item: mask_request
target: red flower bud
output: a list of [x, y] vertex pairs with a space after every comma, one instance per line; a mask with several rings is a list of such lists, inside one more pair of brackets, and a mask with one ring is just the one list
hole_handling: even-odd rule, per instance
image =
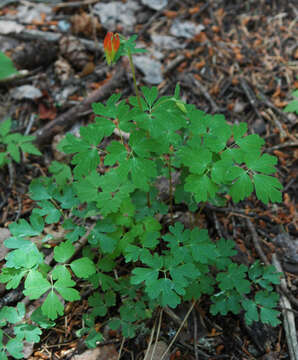
[[115, 34], [111, 32], [108, 32], [105, 37], [104, 40], [104, 50], [106, 58], [108, 65], [112, 64], [115, 59], [116, 54], [120, 46], [120, 41], [119, 36], [117, 33]]

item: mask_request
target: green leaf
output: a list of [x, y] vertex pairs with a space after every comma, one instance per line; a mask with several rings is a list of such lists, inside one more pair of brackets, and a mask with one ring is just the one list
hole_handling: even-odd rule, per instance
[[[23, 237], [30, 236], [35, 236], [40, 235], [40, 231], [39, 231], [35, 229], [24, 219], [20, 219], [18, 223], [14, 222], [9, 225], [9, 229], [12, 234], [12, 235], [17, 236]], [[4, 243], [7, 244], [8, 244], [8, 242]]]
[[12, 143], [9, 143], [7, 147], [7, 152], [9, 153], [13, 160], [17, 162], [18, 164], [20, 161], [20, 153], [19, 146], [16, 145]]
[[130, 136], [129, 140], [129, 144], [131, 148], [138, 156], [143, 157], [148, 157], [150, 156], [150, 152], [152, 152], [157, 149], [156, 148], [156, 143], [150, 139], [148, 137], [145, 131], [141, 130], [137, 130], [139, 131], [134, 131]]
[[190, 239], [187, 244], [188, 246], [191, 250], [192, 255], [195, 261], [197, 261], [203, 264], [207, 264], [209, 261], [209, 259], [213, 260], [217, 257], [216, 248], [215, 244], [212, 243], [208, 235], [208, 234], [207, 230], [201, 230], [197, 228], [196, 228], [191, 231], [191, 235]]
[[99, 144], [103, 138], [103, 135], [101, 131], [98, 131], [97, 123], [92, 123], [88, 125], [80, 127], [80, 135], [82, 140], [89, 145], [93, 145], [95, 146], [99, 145]]
[[153, 104], [157, 98], [158, 94], [158, 89], [157, 87], [153, 87], [149, 88], [144, 86], [140, 88], [142, 89], [141, 90], [145, 99], [145, 100], [150, 108], [151, 108]]
[[[5, 355], [5, 350], [0, 350], [0, 360], [8, 360], [8, 358], [6, 354]], [[0, 333], [2, 333], [2, 332], [0, 329]], [[1, 341], [1, 337], [0, 339]]]
[[99, 235], [99, 241], [100, 247], [103, 253], [107, 253], [112, 254], [115, 249], [117, 244], [117, 240], [110, 236], [104, 234], [100, 234], [102, 235]]
[[103, 335], [95, 330], [93, 327], [88, 334], [88, 335], [84, 341], [86, 344], [88, 348], [95, 348], [98, 344], [98, 342], [102, 342], [104, 339]]
[[70, 264], [71, 269], [72, 269], [77, 277], [83, 278], [87, 278], [96, 272], [96, 268], [94, 264], [89, 258], [83, 257], [74, 261]]
[[281, 322], [278, 318], [279, 315], [280, 317], [280, 312], [274, 309], [266, 308], [261, 308], [260, 313], [260, 318], [263, 323], [265, 323], [269, 324], [274, 327], [280, 324]]
[[19, 322], [23, 319], [25, 313], [25, 309], [24, 304], [19, 305], [21, 303], [18, 303], [18, 306], [17, 309], [13, 307], [5, 306], [0, 310], [0, 320], [4, 320], [7, 321], [12, 324], [15, 324]]
[[211, 151], [216, 152], [222, 151], [226, 146], [226, 144], [232, 133], [231, 128], [226, 121], [224, 115], [220, 114], [213, 115], [205, 115], [205, 123], [209, 131], [204, 137], [204, 145], [208, 147]]
[[58, 297], [53, 290], [51, 291], [50, 291], [46, 299], [41, 307], [42, 313], [48, 317], [48, 318], [52, 320], [56, 319], [59, 315], [63, 315], [64, 311], [64, 307], [62, 303], [60, 301]]
[[12, 122], [10, 118], [7, 118], [7, 119], [1, 122], [0, 123], [0, 135], [4, 137], [9, 133], [11, 128]]
[[256, 134], [252, 134], [242, 138], [239, 138], [236, 142], [236, 144], [238, 144], [242, 150], [248, 152], [252, 151], [259, 150], [262, 145], [264, 145], [265, 142], [264, 141], [261, 137]]
[[235, 292], [232, 291], [228, 292], [222, 292], [218, 294], [216, 294], [212, 296], [212, 301], [215, 302], [211, 305], [210, 310], [211, 314], [215, 315], [219, 313], [223, 315], [225, 315], [230, 311], [234, 313], [235, 314], [239, 314], [241, 310], [241, 306], [240, 304], [242, 299], [240, 295]]
[[228, 268], [227, 272], [222, 272], [220, 273], [216, 276], [216, 280], [219, 282], [219, 286], [221, 290], [225, 291], [235, 289], [237, 290], [239, 294], [246, 294], [250, 292], [251, 288], [250, 282], [246, 279], [247, 267], [243, 265], [238, 266], [237, 264], [233, 263], [228, 266]]
[[20, 145], [20, 146], [23, 152], [28, 153], [30, 154], [39, 156], [43, 154], [38, 150], [38, 148], [36, 146], [29, 142], [27, 142]]
[[0, 79], [4, 79], [10, 76], [18, 73], [18, 72], [14, 66], [13, 63], [10, 58], [6, 56], [3, 52], [0, 51]]
[[180, 158], [182, 163], [186, 166], [188, 166], [191, 172], [199, 175], [203, 174], [207, 167], [210, 163], [212, 159], [212, 153], [207, 149], [200, 145], [196, 144], [196, 141], [192, 141], [191, 146], [186, 146], [182, 148], [178, 154]]
[[74, 245], [72, 244], [70, 240], [66, 240], [68, 241], [63, 242], [54, 248], [54, 257], [55, 261], [63, 263], [67, 261], [74, 253], [75, 251]]
[[49, 171], [53, 174], [57, 184], [61, 186], [65, 185], [69, 179], [70, 180], [72, 177], [70, 167], [66, 164], [55, 161], [53, 161], [49, 167]]
[[232, 165], [232, 161], [229, 159], [223, 159], [225, 160], [221, 160], [214, 162], [212, 167], [211, 174], [211, 179], [217, 184], [222, 184], [226, 182], [231, 170]]
[[130, 159], [124, 164], [128, 167], [128, 168], [131, 175], [133, 184], [139, 189], [146, 191], [150, 190], [149, 189], [149, 183], [151, 179], [156, 177], [157, 176], [157, 172], [155, 163], [150, 160], [146, 159], [142, 159], [135, 157]]
[[244, 299], [242, 302], [242, 305], [245, 310], [246, 310], [245, 315], [245, 320], [248, 325], [251, 325], [254, 321], [258, 321], [259, 319], [259, 315], [257, 305], [254, 301], [248, 299]]
[[218, 258], [216, 258], [216, 265], [217, 269], [221, 270], [225, 268], [226, 266], [230, 265], [232, 256], [236, 255], [237, 251], [235, 249], [235, 242], [229, 239], [226, 240], [222, 238], [220, 240], [216, 242], [216, 246], [218, 253]]
[[30, 317], [31, 321], [35, 322], [39, 326], [44, 329], [48, 329], [56, 325], [55, 324], [53, 321], [49, 320], [47, 316], [45, 316], [42, 312], [41, 307], [38, 307], [32, 314]]
[[242, 137], [247, 131], [247, 123], [242, 122], [238, 124], [234, 124], [232, 128], [233, 135], [234, 139], [234, 141], [236, 141]]
[[24, 358], [24, 354], [22, 353], [23, 349], [23, 343], [16, 338], [15, 339], [11, 339], [7, 342], [6, 347], [7, 350], [13, 357], [17, 359], [21, 359]]
[[[283, 111], [286, 112], [296, 112], [297, 115], [298, 113], [298, 99], [295, 99], [292, 101], [285, 107]], [[294, 97], [298, 97], [298, 92], [297, 90], [292, 93], [293, 98]]]
[[169, 279], [163, 278], [164, 279], [159, 279], [149, 284], [148, 285], [146, 289], [150, 298], [154, 299], [160, 296], [161, 304], [163, 307], [168, 306], [172, 308], [175, 308], [181, 301], [180, 297], [177, 294], [174, 290], [175, 287], [174, 282]]
[[7, 283], [6, 286], [6, 290], [15, 289], [19, 286], [20, 282], [27, 272], [27, 270], [18, 269], [12, 268], [3, 267], [0, 276], [0, 282], [3, 283]]
[[28, 275], [25, 281], [25, 290], [23, 291], [24, 295], [29, 297], [31, 300], [39, 298], [42, 295], [51, 288], [51, 284], [43, 277], [39, 271], [35, 270], [31, 270], [28, 274]]
[[237, 203], [238, 202], [246, 197], [250, 196], [253, 190], [253, 187], [252, 182], [249, 176], [246, 171], [241, 168], [236, 168], [239, 173], [240, 176], [238, 178], [232, 185], [229, 192], [232, 197], [233, 201]]
[[34, 179], [31, 183], [29, 187], [30, 193], [30, 197], [34, 200], [38, 201], [47, 200], [52, 198], [51, 192], [51, 188], [49, 188], [41, 182], [43, 181], [39, 179]]
[[95, 201], [97, 197], [98, 193], [98, 188], [101, 182], [100, 175], [95, 171], [93, 171], [87, 176], [74, 184], [74, 188], [80, 201], [85, 202], [83, 201], [90, 202]]
[[137, 267], [132, 270], [132, 272], [131, 283], [134, 285], [141, 284], [139, 283], [146, 282], [148, 286], [151, 282], [152, 282], [158, 279], [159, 269], [145, 268], [141, 268]]
[[36, 204], [41, 208], [35, 208], [33, 213], [37, 214], [41, 216], [45, 216], [46, 214], [45, 222], [48, 224], [52, 224], [58, 222], [62, 215], [60, 210], [56, 208], [57, 207], [50, 202], [48, 201], [41, 201]]
[[38, 343], [40, 340], [40, 336], [42, 333], [42, 331], [37, 327], [31, 324], [19, 324], [14, 327], [14, 332], [18, 340], [22, 340], [24, 339], [28, 342]]
[[130, 244], [128, 244], [125, 249], [125, 261], [127, 262], [131, 262], [131, 261], [135, 262], [142, 257], [147, 255], [149, 254], [149, 250], [147, 249], [141, 248], [137, 246]]
[[60, 205], [62, 209], [72, 209], [72, 208], [77, 206], [80, 203], [77, 197], [76, 196], [74, 189], [71, 185], [69, 185], [63, 189], [63, 193], [61, 194], [56, 194], [55, 197], [59, 202], [60, 200]]
[[274, 177], [260, 174], [257, 174], [253, 176], [253, 177], [257, 198], [263, 202], [263, 203], [268, 204], [269, 201], [276, 202], [281, 202], [282, 200], [282, 194], [279, 190], [283, 188], [282, 187], [281, 183], [275, 178]]
[[199, 202], [203, 201], [204, 202], [214, 197], [218, 188], [216, 184], [212, 182], [208, 175], [188, 175], [185, 182], [185, 191], [187, 191], [193, 193], [196, 201]]
[[105, 316], [107, 313], [107, 307], [104, 303], [102, 297], [99, 293], [94, 293], [93, 295], [88, 298], [88, 303], [92, 308], [92, 316]]
[[99, 164], [100, 160], [99, 156], [98, 151], [97, 149], [90, 146], [87, 147], [85, 151], [80, 152], [75, 155], [74, 156], [71, 162], [71, 163], [76, 165], [74, 170], [74, 174], [78, 177], [84, 176], [84, 175], [88, 174], [96, 169]]
[[106, 150], [108, 153], [105, 157], [104, 164], [107, 166], [111, 166], [115, 164], [117, 162], [119, 163], [124, 161], [126, 159], [127, 155], [127, 151], [123, 144], [122, 144], [119, 142], [115, 141], [111, 141], [111, 143], [107, 146]]
[[42, 263], [43, 261], [43, 254], [39, 252], [35, 244], [27, 240], [27, 244], [23, 246], [16, 250], [9, 252], [6, 257], [6, 266], [12, 268], [14, 268], [13, 267], [17, 269], [22, 268], [30, 269], [34, 267], [34, 266]]
[[246, 164], [249, 169], [267, 174], [271, 174], [275, 172], [276, 170], [274, 166], [275, 165], [277, 164], [277, 159], [275, 156], [267, 155], [269, 154], [265, 154], [258, 158], [254, 158], [249, 161], [246, 161]]
[[73, 301], [80, 300], [80, 296], [79, 292], [75, 289], [71, 288], [77, 284], [72, 280], [67, 278], [60, 278], [55, 282], [54, 287], [60, 294], [65, 300], [69, 301]]
[[279, 299], [279, 295], [277, 293], [273, 293], [268, 291], [258, 291], [255, 296], [255, 302], [261, 306], [271, 308], [276, 307]]
[[206, 134], [207, 128], [207, 126], [205, 116], [206, 115], [203, 111], [196, 109], [192, 109], [188, 114], [190, 122], [189, 129], [193, 134], [200, 135]]

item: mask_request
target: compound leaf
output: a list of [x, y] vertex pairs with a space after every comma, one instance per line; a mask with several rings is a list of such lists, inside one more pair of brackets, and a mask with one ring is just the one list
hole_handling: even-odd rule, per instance
[[31, 300], [39, 298], [43, 294], [51, 288], [51, 284], [45, 279], [39, 271], [35, 270], [31, 270], [28, 275], [25, 281], [25, 286], [24, 295], [28, 296]]
[[280, 191], [282, 187], [281, 183], [274, 177], [260, 174], [257, 174], [253, 176], [253, 178], [256, 192], [257, 198], [263, 202], [263, 203], [268, 204], [269, 201], [276, 202], [281, 202], [282, 200], [282, 195]]
[[51, 291], [50, 291], [46, 299], [41, 307], [41, 309], [44, 315], [45, 315], [52, 320], [56, 319], [59, 315], [63, 315], [64, 311], [64, 307], [63, 305], [60, 301], [58, 297], [53, 290]]
[[74, 245], [72, 244], [70, 240], [66, 240], [68, 241], [63, 242], [54, 248], [54, 257], [55, 261], [63, 263], [67, 261], [74, 253], [75, 251]]
[[90, 259], [86, 257], [82, 257], [82, 258], [75, 260], [70, 264], [71, 269], [72, 269], [77, 277], [86, 278], [87, 278], [96, 272], [96, 268], [94, 264]]

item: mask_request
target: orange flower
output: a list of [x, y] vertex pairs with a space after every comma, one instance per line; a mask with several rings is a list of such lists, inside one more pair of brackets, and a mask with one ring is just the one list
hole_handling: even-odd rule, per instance
[[106, 58], [108, 65], [112, 64], [115, 59], [116, 54], [120, 46], [120, 41], [119, 36], [117, 33], [115, 34], [111, 32], [108, 32], [105, 37], [104, 40], [104, 50]]

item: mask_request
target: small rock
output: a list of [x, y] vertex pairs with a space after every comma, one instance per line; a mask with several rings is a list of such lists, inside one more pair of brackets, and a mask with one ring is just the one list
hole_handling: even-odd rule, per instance
[[31, 24], [35, 21], [39, 21], [40, 22], [44, 20], [43, 17], [45, 13], [46, 17], [46, 20], [50, 20], [50, 16], [52, 13], [52, 7], [41, 3], [39, 4], [34, 4], [34, 6], [28, 5], [22, 5], [18, 7], [17, 12], [17, 17], [22, 23]]
[[40, 90], [37, 88], [31, 85], [23, 85], [12, 90], [12, 97], [17, 100], [28, 99], [32, 100], [40, 98], [43, 96]]
[[168, 50], [179, 49], [183, 49], [186, 45], [187, 44], [182, 44], [174, 37], [165, 35], [161, 35], [153, 34], [151, 37], [153, 42], [158, 48]]
[[178, 20], [175, 20], [172, 25], [170, 29], [170, 33], [175, 36], [190, 39], [201, 32], [201, 31], [205, 29], [206, 28], [202, 25], [197, 25], [194, 23], [190, 21], [184, 21], [182, 22]]
[[150, 58], [146, 56], [135, 56], [134, 58], [134, 62], [137, 68], [144, 73], [145, 76], [144, 81], [151, 84], [158, 84], [163, 80], [160, 62], [157, 61]]
[[88, 350], [81, 354], [80, 355], [76, 355], [71, 358], [74, 360], [117, 360], [118, 358], [118, 353], [115, 348], [114, 345], [110, 344], [112, 345], [107, 345], [93, 349]]
[[13, 49], [15, 49], [19, 43], [18, 40], [11, 38], [6, 37], [8, 36], [0, 36], [0, 51], [5, 52], [8, 50]]
[[168, 4], [168, 0], [142, 0], [142, 3], [150, 8], [158, 11], [162, 9]]
[[237, 99], [236, 99], [233, 111], [236, 113], [240, 113], [243, 112], [246, 105], [245, 103], [240, 101]]
[[132, 0], [126, 3], [123, 3], [119, 1], [115, 1], [106, 3], [98, 3], [93, 7], [94, 12], [100, 19], [100, 21], [103, 27], [110, 31], [115, 31], [118, 25], [122, 25], [124, 29], [128, 31], [132, 31], [134, 26], [136, 22], [135, 12], [139, 10], [140, 8], [139, 4]]
[[62, 20], [61, 19], [58, 23], [58, 29], [62, 31], [63, 32], [68, 32], [71, 26], [71, 25], [68, 21]]
[[256, 134], [261, 135], [265, 134], [266, 130], [266, 126], [264, 120], [258, 118], [254, 123], [253, 125], [253, 129]]
[[[167, 348], [167, 344], [166, 343], [162, 341], [158, 341], [156, 345], [156, 348], [154, 343], [150, 346], [149, 351], [147, 358], [153, 360], [160, 360]], [[164, 359], [167, 360], [169, 360], [170, 356], [169, 352]], [[155, 350], [153, 354], [153, 352], [155, 346]]]
[[15, 33], [19, 33], [23, 31], [25, 27], [24, 26], [13, 21], [5, 21], [1, 20], [0, 23], [0, 34], [5, 35], [3, 34]]

